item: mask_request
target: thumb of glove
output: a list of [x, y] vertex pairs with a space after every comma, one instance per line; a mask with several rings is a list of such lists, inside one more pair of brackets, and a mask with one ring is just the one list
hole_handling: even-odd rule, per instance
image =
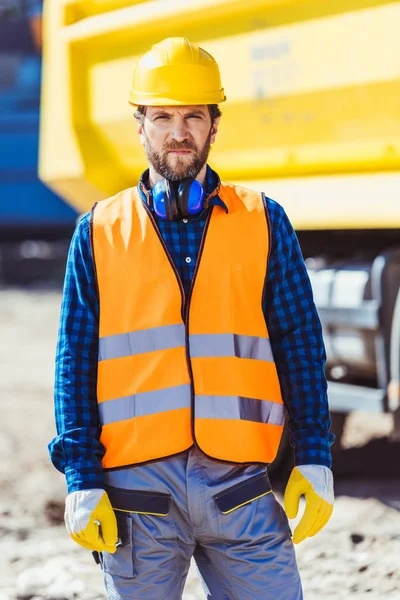
[[100, 534], [109, 552], [110, 552], [109, 548], [112, 547], [112, 552], [114, 551], [118, 540], [118, 531], [116, 517], [108, 496], [105, 492], [95, 510], [92, 514], [92, 518], [100, 525]]
[[286, 487], [284, 497], [284, 508], [287, 515], [289, 519], [293, 519], [297, 516], [299, 508], [300, 497], [305, 494], [308, 488], [304, 479], [295, 467], [292, 472]]

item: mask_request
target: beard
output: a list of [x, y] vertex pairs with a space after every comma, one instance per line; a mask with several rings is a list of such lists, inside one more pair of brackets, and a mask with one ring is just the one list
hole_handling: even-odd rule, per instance
[[[154, 150], [146, 135], [145, 144], [145, 152], [148, 161], [158, 174], [170, 181], [180, 181], [186, 178], [190, 178], [195, 179], [207, 161], [211, 147], [211, 128], [203, 147], [199, 150], [194, 143], [187, 141], [180, 143], [173, 141], [165, 145], [158, 151]], [[170, 158], [168, 152], [172, 150], [191, 150], [191, 160], [177, 156], [174, 166], [169, 163]]]

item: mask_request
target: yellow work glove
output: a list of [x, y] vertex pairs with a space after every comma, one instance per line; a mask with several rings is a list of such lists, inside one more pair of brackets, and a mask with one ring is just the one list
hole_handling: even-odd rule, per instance
[[66, 528], [71, 538], [80, 545], [93, 551], [115, 553], [118, 537], [117, 524], [115, 514], [107, 494], [103, 489], [92, 489], [73, 492], [67, 496], [65, 506], [65, 520]]
[[296, 517], [298, 512], [300, 497], [305, 496], [306, 505], [304, 513], [294, 532], [293, 541], [296, 544], [307, 538], [315, 535], [326, 525], [332, 515], [334, 502], [333, 479], [332, 471], [327, 467], [319, 465], [302, 465], [294, 468], [287, 484], [284, 497], [284, 507], [287, 514], [288, 518], [292, 519]]

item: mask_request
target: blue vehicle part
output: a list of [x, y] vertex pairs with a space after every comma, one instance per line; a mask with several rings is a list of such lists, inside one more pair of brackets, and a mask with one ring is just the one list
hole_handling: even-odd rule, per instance
[[0, 81], [0, 234], [3, 239], [31, 237], [42, 237], [55, 239], [60, 236], [67, 235], [72, 231], [77, 217], [77, 212], [38, 180], [39, 109], [40, 105], [40, 57], [13, 54], [0, 54], [0, 70], [2, 74]]

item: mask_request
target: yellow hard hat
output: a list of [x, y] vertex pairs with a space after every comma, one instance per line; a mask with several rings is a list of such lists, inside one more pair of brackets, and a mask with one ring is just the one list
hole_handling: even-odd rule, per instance
[[216, 104], [226, 100], [221, 83], [219, 68], [214, 58], [202, 48], [182, 37], [168, 38], [153, 46], [151, 50], [144, 54], [137, 65], [134, 75], [129, 103], [135, 106], [141, 105], [148, 106], [197, 105]]

